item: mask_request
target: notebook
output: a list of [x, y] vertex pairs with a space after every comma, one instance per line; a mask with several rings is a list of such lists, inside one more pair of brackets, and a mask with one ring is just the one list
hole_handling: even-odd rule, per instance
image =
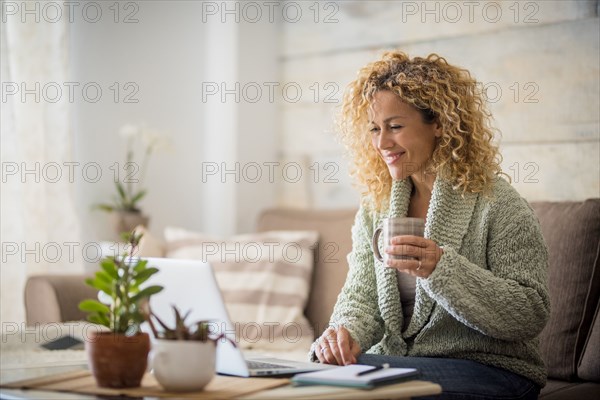
[[379, 385], [396, 383], [416, 378], [419, 374], [418, 370], [413, 368], [390, 368], [380, 369], [364, 375], [357, 375], [364, 371], [374, 370], [375, 366], [355, 364], [339, 368], [313, 372], [297, 374], [292, 378], [292, 382], [296, 385], [320, 385], [341, 386], [368, 389], [371, 389]]

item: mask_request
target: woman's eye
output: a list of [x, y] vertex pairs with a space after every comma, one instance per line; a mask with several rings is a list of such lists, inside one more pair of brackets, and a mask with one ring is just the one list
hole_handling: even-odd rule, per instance
[[373, 128], [370, 128], [370, 132], [374, 133], [380, 130], [378, 129], [380, 128], [375, 127], [371, 127]]
[[404, 126], [396, 125], [394, 125], [389, 127], [392, 129], [400, 129]]

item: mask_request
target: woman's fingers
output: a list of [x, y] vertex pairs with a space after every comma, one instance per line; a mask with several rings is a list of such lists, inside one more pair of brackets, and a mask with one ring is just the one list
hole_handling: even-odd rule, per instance
[[338, 331], [331, 327], [325, 332], [329, 332], [326, 337], [326, 341], [328, 345], [327, 349], [325, 350], [325, 354], [327, 358], [332, 360], [331, 364], [344, 365], [343, 359], [339, 345]]
[[340, 365], [348, 365], [356, 362], [354, 356], [352, 352], [352, 345], [354, 341], [351, 337], [348, 331], [344, 328], [338, 329], [337, 342], [342, 362]]
[[404, 244], [411, 245], [424, 248], [428, 246], [432, 241], [429, 239], [423, 237], [410, 235], [402, 235], [398, 236], [395, 236], [390, 239], [390, 244], [395, 245], [400, 245]]
[[357, 362], [357, 358], [361, 351], [360, 345], [356, 341], [352, 340], [351, 344], [352, 362], [354, 364], [358, 363]]
[[388, 266], [395, 269], [408, 274], [419, 277], [425, 277], [429, 275], [429, 268], [425, 262], [417, 259], [404, 259], [400, 260], [389, 258], [387, 264]]
[[360, 349], [345, 328], [341, 327], [337, 330], [330, 327], [324, 332], [319, 341], [318, 345], [315, 349], [315, 353], [320, 362], [337, 365], [347, 365], [356, 362], [356, 356], [360, 351]]
[[343, 357], [338, 343], [332, 343], [330, 347], [330, 350], [331, 354], [335, 360], [333, 364], [340, 365], [344, 365]]
[[320, 342], [315, 346], [315, 354], [320, 363], [327, 363], [322, 353], [323, 349], [323, 348]]
[[420, 237], [406, 235], [404, 236], [396, 236], [391, 239], [391, 245], [386, 247], [385, 252], [388, 254], [387, 265], [398, 270], [414, 276], [427, 278], [435, 269], [444, 251], [432, 240]]
[[411, 245], [391, 245], [386, 247], [385, 252], [392, 255], [400, 256], [404, 256], [416, 258], [423, 258], [427, 252], [427, 248]]
[[320, 357], [319, 357], [322, 363], [331, 364], [336, 364], [336, 362], [335, 358], [332, 353], [329, 346], [321, 344], [319, 348]]
[[[336, 359], [332, 352], [331, 348], [334, 344], [334, 340], [332, 340], [332, 334], [335, 335], [335, 331], [332, 327], [329, 327], [322, 335], [319, 341], [319, 345], [316, 350], [317, 356], [321, 362], [329, 364], [337, 364]], [[335, 339], [334, 335], [333, 338]]]

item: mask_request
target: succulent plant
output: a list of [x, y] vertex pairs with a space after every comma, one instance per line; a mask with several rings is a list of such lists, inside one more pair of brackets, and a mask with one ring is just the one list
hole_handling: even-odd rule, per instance
[[[170, 340], [199, 341], [204, 342], [211, 341], [216, 342], [221, 339], [225, 339], [234, 345], [236, 344], [223, 333], [215, 335], [211, 332], [210, 325], [211, 321], [207, 320], [198, 321], [190, 324], [186, 324], [186, 320], [190, 314], [191, 310], [183, 316], [177, 307], [173, 305], [172, 307], [175, 318], [175, 325], [173, 329], [166, 324], [148, 308], [147, 313], [145, 312], [146, 320], [149, 324], [154, 335], [157, 339]], [[151, 319], [154, 318], [162, 328], [162, 331], [158, 331]]]

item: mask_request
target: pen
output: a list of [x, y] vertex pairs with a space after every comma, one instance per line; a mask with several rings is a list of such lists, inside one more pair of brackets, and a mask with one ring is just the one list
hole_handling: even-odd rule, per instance
[[389, 364], [387, 363], [385, 363], [380, 366], [375, 366], [374, 368], [367, 370], [359, 372], [356, 376], [361, 376], [369, 374], [380, 370], [389, 368]]

